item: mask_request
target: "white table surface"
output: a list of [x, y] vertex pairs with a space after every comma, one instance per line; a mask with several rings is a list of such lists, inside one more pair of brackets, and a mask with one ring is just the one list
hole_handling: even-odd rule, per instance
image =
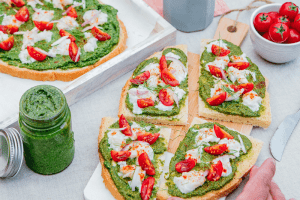
[[[119, 79], [113, 82], [77, 103], [71, 107], [73, 130], [75, 134], [75, 156], [72, 164], [64, 171], [56, 175], [48, 176], [44, 176], [36, 174], [28, 169], [24, 163], [20, 172], [15, 178], [0, 180], [0, 200], [41, 200], [45, 199], [64, 200], [83, 200], [83, 191], [86, 185], [98, 164], [97, 141], [98, 132], [102, 117], [108, 116], [117, 117], [119, 101], [121, 90], [131, 73], [128, 73]], [[248, 34], [241, 46], [242, 50], [259, 66], [261, 71], [270, 81], [269, 89], [271, 102], [272, 116], [272, 123], [268, 129], [258, 128], [254, 128], [251, 134], [254, 137], [264, 141], [264, 145], [256, 164], [260, 166], [264, 160], [271, 156], [269, 149], [269, 142], [274, 132], [286, 116], [299, 110], [300, 106], [300, 58], [289, 63], [278, 65], [264, 61], [254, 50]], [[283, 192], [287, 199], [292, 198], [300, 199], [300, 171], [299, 173], [300, 159], [299, 155], [300, 147], [300, 125], [298, 125], [295, 130], [288, 143], [282, 158], [281, 162], [277, 162], [277, 170], [274, 179]], [[192, 33], [177, 32], [177, 44], [188, 44], [188, 50], [194, 53], [199, 53], [200, 47], [200, 40], [204, 38], [212, 38], [217, 27], [219, 17], [216, 17], [208, 28], [204, 31]], [[241, 8], [249, 4], [251, 0], [224, 0], [230, 9]], [[239, 21], [249, 24], [249, 19], [253, 10], [241, 13]], [[231, 200], [236, 198], [241, 191], [247, 180], [247, 178], [234, 193], [230, 195], [227, 199]], [[229, 14], [229, 18], [235, 19], [236, 14]], [[279, 3], [284, 3], [284, 0], [273, 0]], [[294, 0], [293, 2], [300, 5], [300, 0]]]

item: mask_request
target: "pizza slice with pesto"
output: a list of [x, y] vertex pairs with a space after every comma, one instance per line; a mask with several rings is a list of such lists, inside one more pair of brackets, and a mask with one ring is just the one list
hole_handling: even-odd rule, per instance
[[125, 117], [122, 114], [119, 119], [106, 117], [102, 119], [98, 140], [99, 148], [99, 156], [102, 167], [102, 174], [105, 185], [107, 188], [117, 200], [133, 200], [131, 199], [140, 200], [152, 200], [156, 199], [156, 194], [159, 188], [160, 182], [160, 176], [162, 173], [165, 157], [164, 153], [167, 151], [171, 130], [171, 129], [139, 121], [127, 121]]
[[257, 65], [253, 63], [239, 47], [225, 40], [202, 40], [201, 47], [200, 69], [199, 88], [199, 115], [206, 118], [217, 120], [227, 121], [239, 123], [249, 124], [266, 128], [271, 124], [271, 113], [269, 95], [267, 91], [266, 84], [267, 81], [260, 71]]

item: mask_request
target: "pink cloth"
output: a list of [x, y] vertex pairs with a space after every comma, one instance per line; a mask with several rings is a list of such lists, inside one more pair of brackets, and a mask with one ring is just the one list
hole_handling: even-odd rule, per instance
[[[218, 16], [221, 15], [226, 12], [230, 10], [227, 5], [223, 0], [216, 0], [215, 7], [214, 16]], [[144, 0], [149, 6], [153, 8], [156, 12], [162, 16], [163, 16], [163, 0]]]

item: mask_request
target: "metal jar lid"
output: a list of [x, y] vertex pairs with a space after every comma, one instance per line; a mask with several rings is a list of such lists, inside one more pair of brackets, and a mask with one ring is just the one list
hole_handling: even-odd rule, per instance
[[0, 178], [7, 178], [16, 176], [20, 170], [23, 162], [23, 145], [21, 136], [17, 130], [13, 128], [7, 128], [5, 129], [0, 129]]

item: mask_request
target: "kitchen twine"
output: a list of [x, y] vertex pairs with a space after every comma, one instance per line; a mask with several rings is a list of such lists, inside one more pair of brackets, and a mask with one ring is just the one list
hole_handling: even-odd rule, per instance
[[236, 28], [238, 21], [237, 21], [239, 16], [241, 12], [245, 10], [249, 10], [260, 7], [261, 6], [252, 6], [253, 3], [258, 2], [264, 2], [268, 4], [275, 3], [269, 0], [255, 0], [253, 1], [246, 7], [242, 9], [233, 9], [228, 11], [221, 15], [220, 19], [219, 20], [219, 24], [221, 20], [225, 15], [226, 15], [232, 12], [238, 11], [238, 13], [235, 21], [233, 26], [226, 27], [228, 28], [226, 29], [230, 32], [236, 32], [237, 28]]

